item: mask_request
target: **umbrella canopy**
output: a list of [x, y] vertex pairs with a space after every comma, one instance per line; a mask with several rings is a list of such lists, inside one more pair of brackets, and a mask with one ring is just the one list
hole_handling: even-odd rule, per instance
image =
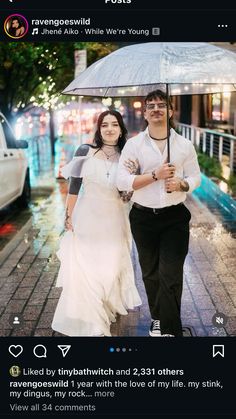
[[144, 96], [151, 91], [157, 89], [166, 90], [166, 84], [171, 85], [171, 95], [192, 94], [206, 94], [236, 90], [236, 54], [225, 49], [206, 43], [152, 43], [136, 44], [121, 48], [94, 63], [83, 72], [62, 92], [63, 94], [93, 96], [110, 97], [135, 96]]

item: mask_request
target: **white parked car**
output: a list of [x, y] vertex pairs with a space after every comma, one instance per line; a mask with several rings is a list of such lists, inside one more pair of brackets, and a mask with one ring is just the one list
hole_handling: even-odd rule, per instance
[[16, 140], [12, 128], [2, 113], [0, 111], [0, 209], [14, 201], [17, 200], [20, 206], [27, 206], [30, 199], [30, 185], [28, 161], [25, 153], [23, 149], [28, 147], [27, 141], [21, 140]]

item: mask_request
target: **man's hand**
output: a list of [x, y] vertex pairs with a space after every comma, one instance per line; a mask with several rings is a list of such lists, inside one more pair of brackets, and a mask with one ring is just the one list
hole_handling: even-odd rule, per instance
[[175, 174], [175, 170], [176, 170], [175, 166], [169, 163], [164, 163], [159, 169], [155, 170], [155, 174], [158, 179], [164, 179], [173, 178]]
[[182, 179], [177, 177], [173, 177], [173, 178], [166, 179], [165, 182], [166, 191], [168, 192], [172, 192], [177, 191], [186, 192], [189, 190], [189, 186], [187, 182]]

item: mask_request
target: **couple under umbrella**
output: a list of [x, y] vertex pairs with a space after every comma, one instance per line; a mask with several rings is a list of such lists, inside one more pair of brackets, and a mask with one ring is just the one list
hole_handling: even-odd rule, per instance
[[[115, 111], [107, 111], [99, 117], [93, 145], [82, 145], [78, 149], [73, 160], [64, 168], [63, 175], [70, 178], [70, 184], [66, 207], [66, 225], [67, 231], [62, 239], [58, 253], [61, 264], [57, 284], [63, 288], [54, 317], [52, 325], [53, 329], [70, 336], [110, 336], [110, 323], [116, 319], [117, 313], [126, 315], [128, 310], [142, 304], [135, 283], [134, 274], [130, 256], [131, 248], [131, 231], [136, 244], [151, 315], [149, 334], [154, 337], [165, 337], [182, 336], [181, 311], [181, 302], [183, 282], [183, 264], [188, 251], [190, 212], [184, 204], [187, 194], [200, 185], [200, 173], [195, 150], [191, 142], [178, 134], [173, 128], [172, 122], [173, 110], [168, 93], [158, 88], [150, 91], [144, 99], [144, 117], [147, 122], [147, 129], [126, 142], [126, 130], [121, 115]], [[112, 95], [114, 96], [142, 94], [152, 87], [159, 87], [147, 80], [146, 85], [139, 86], [131, 77], [129, 86], [122, 78], [129, 68], [129, 62], [124, 62], [124, 70], [119, 81], [106, 89], [104, 85], [108, 76], [106, 72], [109, 62], [109, 56], [85, 70], [67, 89], [65, 93], [76, 94]], [[206, 78], [204, 87], [194, 75], [196, 84], [190, 88], [181, 84], [182, 93], [188, 88], [190, 93], [196, 92], [198, 83], [201, 93], [213, 86]], [[195, 51], [195, 58], [199, 58], [201, 50], [208, 50], [204, 44], [196, 44]], [[118, 70], [119, 51], [131, 48], [127, 47], [113, 53], [115, 69]], [[93, 82], [93, 71], [103, 73], [103, 81]], [[145, 55], [147, 44], [137, 45], [137, 51]], [[131, 196], [132, 208], [128, 212], [125, 203]], [[181, 57], [188, 58], [184, 44], [181, 50]], [[168, 68], [168, 52], [161, 66]], [[134, 78], [142, 73], [140, 64], [134, 73]], [[214, 62], [215, 57], [211, 48], [209, 55]], [[175, 82], [175, 89], [179, 88]], [[228, 59], [232, 59], [229, 53]]]

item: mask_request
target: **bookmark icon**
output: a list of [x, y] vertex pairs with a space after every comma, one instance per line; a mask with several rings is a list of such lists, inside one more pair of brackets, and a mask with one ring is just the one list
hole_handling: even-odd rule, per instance
[[224, 345], [220, 344], [216, 345], [213, 345], [213, 355], [212, 353], [213, 358], [217, 356], [220, 356], [224, 358], [224, 353], [225, 355], [224, 349]]
[[57, 345], [57, 347], [61, 350], [63, 358], [66, 356], [71, 347], [71, 345]]

